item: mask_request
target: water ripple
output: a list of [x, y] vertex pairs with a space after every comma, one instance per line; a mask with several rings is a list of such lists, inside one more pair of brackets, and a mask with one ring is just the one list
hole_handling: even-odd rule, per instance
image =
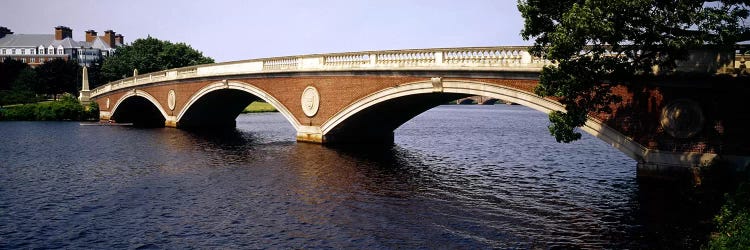
[[124, 248], [147, 249], [172, 248], [544, 248], [567, 247], [600, 248], [660, 248], [644, 237], [638, 185], [635, 180], [635, 162], [589, 135], [572, 144], [558, 144], [547, 133], [547, 116], [521, 106], [448, 106], [432, 109], [397, 129], [395, 146], [370, 148], [336, 148], [294, 142], [294, 131], [280, 114], [240, 115], [237, 130], [205, 132], [162, 128], [152, 129], [82, 126], [72, 122], [0, 122], [0, 208], [0, 248]]

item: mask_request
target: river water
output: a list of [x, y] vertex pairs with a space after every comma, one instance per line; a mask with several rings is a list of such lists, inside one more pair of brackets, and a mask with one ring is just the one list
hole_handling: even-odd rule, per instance
[[547, 115], [521, 106], [439, 106], [417, 117], [397, 129], [394, 146], [373, 148], [355, 147], [334, 148], [295, 142], [293, 127], [278, 113], [244, 114], [237, 119], [237, 129], [220, 132], [201, 132], [167, 128], [150, 129], [114, 126], [81, 126], [76, 122], [2, 122], [0, 128], [0, 248], [330, 248], [553, 248], [557, 247], [626, 248], [696, 247], [705, 230], [683, 215], [691, 213], [656, 190], [647, 190], [635, 180], [636, 162], [588, 134], [573, 144], [557, 144], [547, 131]]

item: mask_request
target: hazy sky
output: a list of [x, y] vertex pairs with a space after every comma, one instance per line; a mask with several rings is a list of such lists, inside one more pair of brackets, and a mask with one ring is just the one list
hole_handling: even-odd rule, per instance
[[263, 1], [217, 0], [146, 1], [140, 0], [111, 1], [89, 0], [41, 1], [37, 0], [3, 0], [0, 26], [7, 27], [17, 34], [52, 34], [55, 26], [63, 25], [72, 28], [75, 40], [84, 40], [84, 30], [93, 29], [102, 35], [104, 30], [111, 29], [125, 36], [126, 43], [149, 36], [174, 42], [184, 42], [212, 57], [218, 62], [266, 57], [319, 53], [371, 50], [446, 47], [517, 45], [531, 44], [519, 36], [523, 21], [516, 7], [516, 0], [374, 0], [368, 1], [346, 0], [267, 0]]

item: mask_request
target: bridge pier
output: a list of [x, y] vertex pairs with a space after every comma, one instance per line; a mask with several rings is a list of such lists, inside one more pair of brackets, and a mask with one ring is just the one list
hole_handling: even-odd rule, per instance
[[177, 116], [168, 116], [166, 120], [165, 121], [165, 127], [169, 127], [176, 128], [178, 127], [177, 118]]
[[394, 141], [394, 131], [357, 131], [360, 133], [331, 133], [323, 135], [320, 128], [315, 126], [304, 126], [299, 128], [298, 129], [296, 139], [299, 142], [323, 144], [392, 144]]

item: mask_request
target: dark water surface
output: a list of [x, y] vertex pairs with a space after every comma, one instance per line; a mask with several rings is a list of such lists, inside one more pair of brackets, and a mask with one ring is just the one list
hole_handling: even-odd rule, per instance
[[698, 229], [671, 207], [658, 202], [664, 198], [645, 190], [635, 181], [636, 162], [590, 135], [573, 144], [558, 144], [547, 132], [547, 115], [521, 106], [496, 105], [492, 106], [440, 106], [417, 117], [396, 130], [395, 146], [384, 148], [334, 148], [295, 142], [293, 129], [279, 113], [240, 115], [236, 131], [198, 132], [167, 128], [149, 129], [126, 127], [81, 126], [76, 122], [0, 122], [0, 248], [322, 248], [548, 248], [555, 247], [614, 248], [695, 247]]

